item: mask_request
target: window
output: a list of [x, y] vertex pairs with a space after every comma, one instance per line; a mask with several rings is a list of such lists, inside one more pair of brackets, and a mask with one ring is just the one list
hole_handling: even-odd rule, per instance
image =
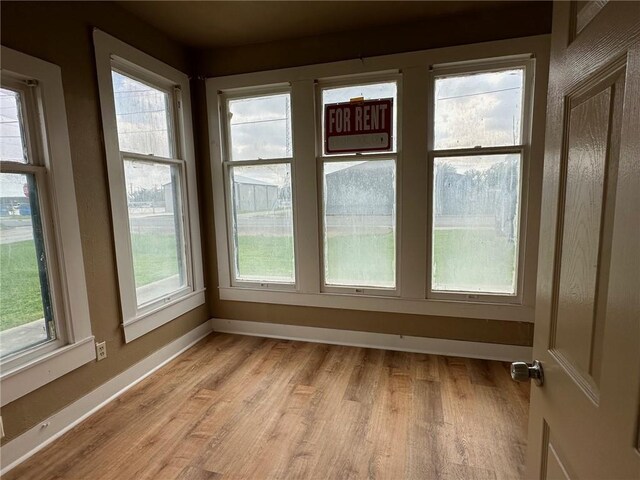
[[47, 253], [49, 240], [43, 229], [43, 218], [51, 216], [45, 209], [45, 203], [39, 201], [39, 190], [45, 188], [43, 173], [47, 170], [37, 152], [37, 144], [29, 142], [36, 136], [36, 132], [27, 133], [27, 118], [32, 118], [37, 113], [30, 110], [36, 106], [32, 101], [31, 87], [22, 82], [3, 78], [3, 85], [0, 89], [0, 158], [2, 169], [0, 176], [0, 322], [0, 358], [4, 361], [21, 352], [49, 342], [57, 343], [56, 322], [58, 312], [54, 312], [51, 295], [50, 264]]
[[89, 320], [83, 264], [60, 71], [56, 66], [2, 46], [3, 65], [0, 90], [0, 337], [1, 405], [5, 404], [94, 359], [95, 355]]
[[323, 170], [322, 234], [323, 238], [323, 270], [325, 288], [344, 287], [380, 289], [396, 289], [396, 188], [397, 114], [397, 81], [384, 82], [322, 88], [322, 101], [321, 116], [324, 121], [324, 107], [328, 104], [349, 102], [353, 99], [369, 100], [373, 99], [392, 98], [394, 107], [392, 148], [390, 153], [337, 155], [326, 154], [326, 145], [318, 149], [325, 152], [321, 159]]
[[[547, 36], [454, 47], [206, 79], [219, 294], [222, 300], [525, 322], [534, 321], [538, 229], [541, 195], [546, 89], [549, 45]], [[372, 111], [392, 115], [391, 142], [379, 116], [373, 120]]]
[[[0, 358], [5, 359], [14, 354], [56, 339], [55, 317], [52, 306], [50, 292], [49, 268], [47, 258], [41, 213], [39, 207], [37, 183], [33, 174], [24, 175], [3, 171], [0, 175], [0, 200], [1, 204], [0, 233], [2, 240], [0, 247], [1, 268], [0, 331]], [[3, 164], [3, 169], [10, 171], [10, 167]]]
[[525, 92], [525, 63], [497, 69], [456, 71], [451, 73], [435, 69], [433, 84], [434, 117], [433, 121], [431, 251], [431, 292], [516, 296], [518, 292], [519, 260], [521, 228], [524, 140], [528, 133], [524, 132]]
[[523, 119], [524, 67], [494, 71], [436, 75], [435, 80], [434, 146], [436, 150], [482, 147], [517, 146], [521, 144]]
[[186, 75], [97, 30], [94, 35], [110, 188], [125, 339], [130, 341], [204, 303], [194, 158], [190, 119], [189, 87]]
[[136, 299], [137, 308], [168, 298], [184, 289], [188, 284], [186, 263], [187, 253], [182, 219], [184, 215], [181, 186], [183, 182], [182, 165], [176, 158], [172, 132], [172, 104], [169, 93], [150, 86], [112, 69], [112, 75], [119, 144], [123, 161]]
[[178, 165], [127, 159], [125, 156], [124, 163], [134, 276], [136, 290], [137, 306], [141, 307], [157, 300], [166, 298], [188, 286], [186, 262], [187, 256], [184, 239], [181, 173]]
[[245, 285], [256, 283], [265, 287], [271, 284], [278, 287], [295, 284], [295, 266], [292, 191], [292, 148], [291, 101], [289, 92], [275, 92], [252, 96], [230, 97], [225, 99], [228, 137], [228, 158], [225, 163], [230, 199], [231, 218], [230, 239], [234, 280]]

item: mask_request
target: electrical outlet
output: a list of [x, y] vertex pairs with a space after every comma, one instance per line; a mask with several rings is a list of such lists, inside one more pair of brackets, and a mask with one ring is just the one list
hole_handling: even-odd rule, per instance
[[104, 341], [100, 343], [96, 343], [96, 347], [97, 361], [101, 361], [107, 357], [106, 345], [106, 341]]

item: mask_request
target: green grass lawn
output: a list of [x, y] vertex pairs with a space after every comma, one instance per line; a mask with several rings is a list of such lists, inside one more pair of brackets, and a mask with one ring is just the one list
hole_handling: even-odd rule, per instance
[[[462, 283], [466, 285], [511, 285], [513, 273], [513, 245], [501, 237], [497, 237], [492, 230], [451, 230], [436, 230], [434, 242], [435, 284], [449, 286]], [[0, 331], [41, 318], [43, 314], [34, 244], [30, 241], [0, 245]], [[329, 238], [326, 255], [328, 260], [327, 278], [334, 283], [357, 283], [375, 279], [378, 286], [393, 286], [394, 252], [391, 234], [382, 235], [336, 236]], [[286, 237], [242, 236], [239, 240], [239, 268], [241, 275], [247, 278], [267, 276], [284, 279], [293, 277], [292, 240]], [[142, 286], [178, 273], [175, 238], [164, 235], [133, 234], [132, 240], [135, 262], [134, 268], [137, 286]]]
[[[501, 287], [507, 289], [511, 285], [513, 273], [514, 246], [504, 238], [496, 235], [493, 230], [444, 229], [435, 231], [434, 248], [435, 285], [450, 287], [468, 286], [471, 291], [476, 284], [492, 288]], [[328, 262], [326, 277], [332, 284], [367, 284], [375, 279], [375, 286], [393, 286], [395, 265], [393, 239], [391, 234], [384, 235], [334, 236], [328, 239], [326, 255]], [[293, 278], [292, 238], [282, 237], [241, 236], [238, 245], [239, 272], [242, 278]]]
[[132, 246], [134, 262], [134, 273], [137, 288], [162, 279], [175, 275], [179, 273], [176, 239], [173, 235], [132, 234]]
[[[0, 332], [44, 317], [43, 311], [36, 258], [35, 247], [32, 240], [0, 245]], [[176, 253], [176, 244], [174, 236], [164, 235], [134, 234], [132, 238], [132, 246], [135, 260], [134, 269], [137, 286], [142, 286], [178, 273], [178, 265]]]
[[[326, 276], [334, 283], [347, 284], [360, 283], [372, 278], [376, 278], [381, 286], [393, 286], [394, 247], [391, 234], [380, 235], [338, 236], [329, 239], [327, 253], [329, 268]], [[293, 246], [291, 237], [261, 236], [241, 236], [238, 240], [238, 265], [240, 277], [245, 279], [260, 278], [275, 278], [281, 280], [294, 279]]]
[[514, 244], [503, 237], [497, 236], [493, 230], [442, 229], [435, 232], [434, 245], [434, 277], [433, 285], [448, 290], [464, 290], [475, 291], [483, 286], [488, 290], [508, 293], [513, 280], [514, 258]]
[[264, 236], [240, 236], [238, 240], [238, 267], [239, 273], [241, 278], [265, 277], [284, 279], [293, 279], [293, 272], [294, 268], [293, 259], [293, 243], [291, 237]]
[[376, 234], [354, 236], [350, 235], [328, 237], [326, 249], [327, 266], [325, 276], [327, 283], [335, 285], [371, 285], [372, 280], [376, 281], [374, 286], [387, 287], [394, 287], [395, 281], [394, 275], [395, 267], [395, 252], [392, 234]]
[[0, 245], [0, 331], [44, 317], [38, 273], [38, 268], [36, 258], [35, 246], [33, 241], [23, 241], [14, 243]]

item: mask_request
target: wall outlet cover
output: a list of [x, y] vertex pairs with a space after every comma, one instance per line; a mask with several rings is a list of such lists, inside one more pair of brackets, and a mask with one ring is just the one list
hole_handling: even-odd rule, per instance
[[101, 361], [107, 357], [106, 346], [106, 341], [102, 341], [104, 342], [96, 343], [96, 356], [97, 361]]

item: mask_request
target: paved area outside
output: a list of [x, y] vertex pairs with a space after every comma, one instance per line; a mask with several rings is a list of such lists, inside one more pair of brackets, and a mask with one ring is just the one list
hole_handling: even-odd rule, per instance
[[[257, 212], [240, 214], [237, 218], [238, 235], [262, 235], [271, 236], [288, 235], [291, 230], [291, 218], [283, 212]], [[372, 233], [388, 233], [394, 224], [391, 216], [377, 215], [358, 216], [344, 215], [331, 215], [326, 218], [328, 235], [351, 234], [354, 226], [361, 228], [366, 228]], [[169, 213], [140, 213], [129, 217], [132, 233], [175, 234], [174, 216]], [[436, 216], [434, 228], [459, 229], [475, 228], [473, 229], [494, 228], [495, 218], [491, 216]], [[0, 244], [7, 244], [32, 239], [31, 219], [24, 219], [2, 218], [0, 222]]]
[[[346, 235], [352, 235], [355, 227], [360, 233], [383, 234], [391, 232], [395, 223], [391, 215], [327, 215], [325, 227], [329, 236]], [[237, 230], [239, 236], [247, 235], [252, 236], [256, 235], [273, 236], [290, 235], [292, 219], [283, 212], [252, 212], [237, 215]], [[490, 229], [495, 228], [495, 218], [491, 216], [443, 216], [437, 215], [434, 224], [435, 229]]]
[[[0, 356], [4, 356], [28, 346], [34, 345], [47, 340], [47, 333], [45, 327], [44, 319], [40, 319], [35, 321], [0, 332]], [[165, 279], [143, 286], [137, 289], [138, 298], [140, 303], [145, 303], [177, 289], [181, 286], [178, 275], [174, 275]]]
[[173, 214], [167, 213], [158, 213], [154, 214], [138, 214], [130, 216], [130, 220], [129, 220], [132, 233], [138, 233], [171, 234], [175, 234], [175, 220]]
[[[172, 214], [164, 213], [138, 214], [130, 217], [130, 223], [133, 233], [174, 234], [175, 230], [174, 218]], [[0, 217], [0, 244], [9, 244], [18, 242], [31, 240], [33, 236], [31, 217]]]
[[32, 239], [33, 235], [32, 226], [30, 217], [0, 217], [0, 244], [8, 244]]
[[0, 357], [16, 351], [26, 346], [34, 345], [47, 340], [47, 336], [44, 319], [40, 319], [35, 321], [0, 332]]
[[180, 281], [179, 275], [174, 275], [137, 288], [136, 292], [138, 304], [143, 304], [149, 302], [179, 289], [183, 286]]

